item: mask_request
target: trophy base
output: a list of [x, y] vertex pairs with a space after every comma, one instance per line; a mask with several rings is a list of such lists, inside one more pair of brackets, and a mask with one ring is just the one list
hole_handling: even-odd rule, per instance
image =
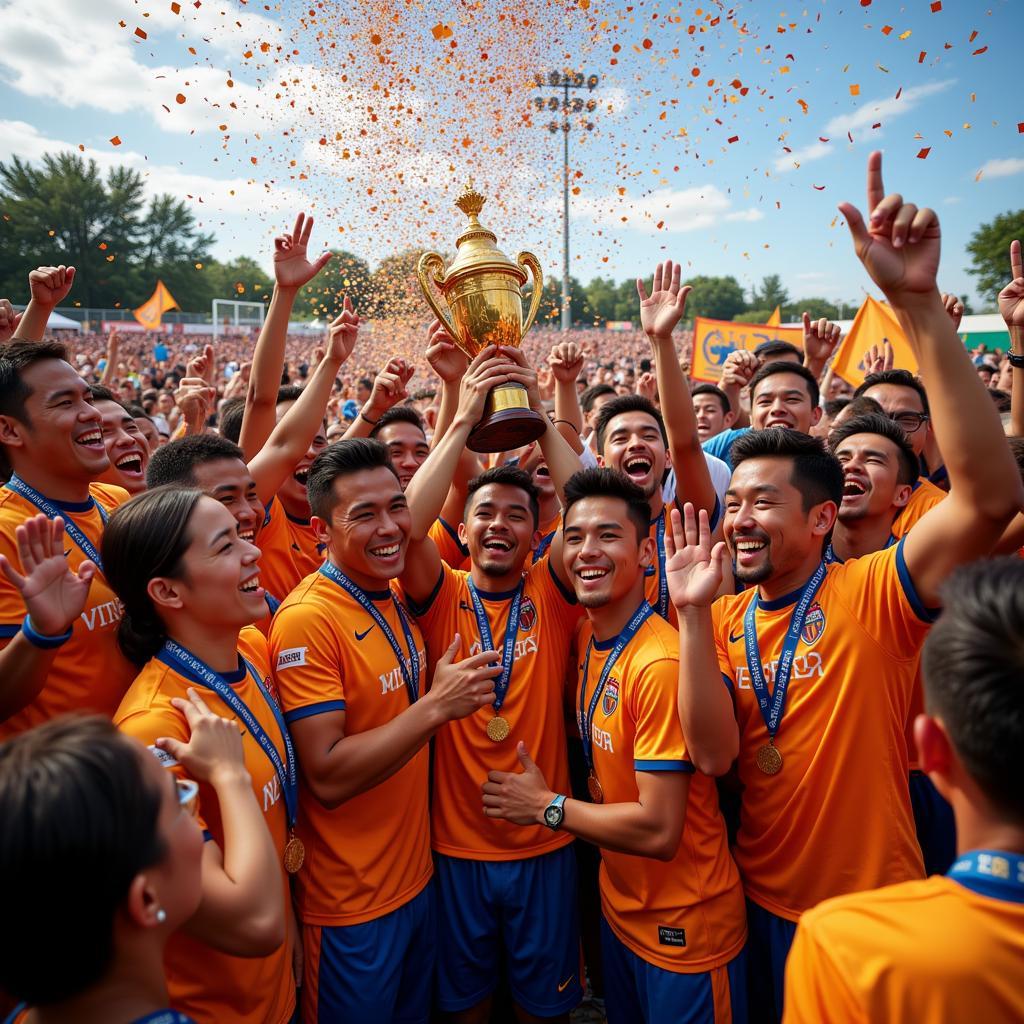
[[521, 385], [496, 387], [488, 400], [484, 415], [470, 433], [467, 443], [468, 449], [480, 453], [496, 453], [514, 450], [536, 440], [544, 434], [548, 425], [545, 418], [530, 408], [525, 390]]

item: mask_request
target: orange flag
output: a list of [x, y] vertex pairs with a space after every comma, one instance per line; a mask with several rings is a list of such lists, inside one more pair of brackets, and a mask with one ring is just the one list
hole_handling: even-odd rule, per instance
[[781, 325], [781, 307], [777, 305], [774, 310], [768, 318], [766, 324], [769, 326], [777, 327]]
[[698, 380], [716, 383], [721, 379], [722, 366], [730, 352], [738, 348], [752, 350], [767, 341], [776, 340], [786, 341], [803, 350], [803, 327], [787, 328], [763, 324], [750, 324], [697, 317], [694, 324], [694, 337], [691, 376]]
[[136, 320], [148, 330], [155, 330], [160, 327], [163, 313], [171, 308], [178, 308], [178, 304], [164, 284], [158, 279], [155, 291], [152, 295], [144, 304], [133, 311]]
[[849, 332], [841, 343], [833, 361], [833, 372], [855, 387], [864, 381], [863, 356], [870, 347], [887, 339], [893, 346], [895, 367], [917, 374], [918, 366], [913, 351], [890, 305], [867, 296], [857, 313]]

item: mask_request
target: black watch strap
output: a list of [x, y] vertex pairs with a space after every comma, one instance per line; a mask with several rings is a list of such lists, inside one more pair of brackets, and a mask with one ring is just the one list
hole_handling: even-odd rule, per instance
[[1024, 369], [1024, 354], [1017, 354], [1012, 351], [1008, 351], [1007, 353], [1010, 364], [1015, 368], [1020, 369]]

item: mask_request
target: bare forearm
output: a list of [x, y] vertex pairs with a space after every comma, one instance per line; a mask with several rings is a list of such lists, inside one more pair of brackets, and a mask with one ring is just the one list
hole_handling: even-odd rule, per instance
[[[1017, 437], [1024, 436], [1024, 369], [1014, 367], [1011, 369], [1012, 379], [1010, 417], [1010, 434]], [[1018, 327], [1009, 327], [1010, 351], [1017, 355], [1024, 355], [1024, 328]]]
[[679, 839], [678, 832], [673, 836], [665, 815], [658, 808], [645, 806], [638, 802], [627, 803], [595, 804], [570, 798], [565, 801], [563, 829], [604, 849], [634, 855], [667, 860], [675, 854]]
[[445, 380], [442, 384], [442, 396], [431, 442], [431, 447], [436, 447], [447, 431], [456, 415], [459, 401], [459, 388], [458, 383]]
[[708, 775], [717, 776], [727, 772], [738, 754], [739, 733], [731, 698], [721, 677], [716, 654], [710, 607], [677, 608], [679, 627], [679, 678], [677, 702], [679, 717], [692, 761], [698, 770]]
[[34, 646], [19, 632], [0, 652], [0, 721], [5, 721], [32, 703], [44, 688], [48, 674], [58, 649], [45, 649]]
[[369, 437], [375, 425], [363, 417], [361, 410], [360, 413], [344, 433], [343, 438], [345, 440], [363, 437]]
[[573, 449], [577, 455], [582, 454], [583, 446], [580, 440], [583, 424], [583, 418], [574, 381], [557, 380], [554, 400], [555, 418], [560, 432]]
[[540, 447], [547, 464], [552, 483], [560, 502], [564, 501], [564, 491], [565, 485], [571, 476], [582, 469], [582, 464], [577, 454], [556, 427], [544, 418], [546, 422], [546, 430], [539, 440]]
[[741, 396], [741, 388], [737, 385], [724, 385], [720, 383], [719, 386], [729, 401], [730, 408], [734, 415], [731, 429], [739, 429], [750, 425], [749, 415], [742, 405]]
[[50, 315], [53, 311], [52, 307], [44, 306], [31, 298], [13, 335], [12, 340], [20, 340], [36, 342], [42, 341]]
[[406, 496], [411, 515], [411, 537], [415, 540], [422, 540], [441, 513], [458, 466], [462, 457], [472, 424], [466, 418], [457, 418], [440, 442], [432, 451], [408, 485]]

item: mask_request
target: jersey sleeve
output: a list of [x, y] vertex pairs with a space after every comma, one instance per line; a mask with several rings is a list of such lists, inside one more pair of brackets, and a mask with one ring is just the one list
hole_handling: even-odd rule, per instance
[[546, 555], [529, 569], [528, 578], [531, 584], [535, 586], [547, 612], [554, 615], [562, 628], [571, 633], [575, 631], [577, 624], [584, 613], [573, 592], [567, 589], [555, 574], [550, 562], [550, 556]]
[[408, 606], [415, 616], [425, 638], [428, 642], [440, 640], [442, 631], [446, 635], [445, 646], [450, 643], [455, 631], [455, 611], [458, 607], [460, 589], [460, 577], [456, 569], [442, 558], [440, 574], [430, 595], [421, 603], [408, 601]]
[[634, 752], [634, 771], [670, 771], [693, 772], [694, 768], [688, 757], [677, 709], [678, 660], [663, 657], [645, 664], [629, 697], [630, 710], [635, 723]]
[[726, 635], [731, 620], [730, 607], [724, 600], [720, 599], [712, 604], [712, 625], [718, 665], [724, 683], [731, 693], [735, 695], [736, 683], [732, 662], [729, 656]]
[[731, 468], [731, 460], [730, 455], [733, 442], [739, 437], [746, 433], [748, 428], [733, 429], [729, 428], [703, 442], [702, 447], [705, 452], [725, 462]]
[[901, 540], [897, 545], [861, 558], [852, 559], [832, 570], [840, 576], [837, 581], [841, 598], [864, 629], [886, 653], [897, 659], [906, 660], [917, 656], [929, 628], [937, 616], [937, 610], [926, 608], [918, 595], [906, 564], [903, 547], [905, 542]]
[[[6, 574], [0, 573], [0, 646], [4, 645], [19, 632], [26, 613], [26, 609], [19, 590], [8, 579]], [[4, 529], [0, 530], [0, 551], [15, 570], [20, 571], [22, 567], [14, 532], [15, 522], [14, 517], [5, 517], [3, 524]]]
[[430, 527], [428, 531], [429, 538], [434, 541], [443, 562], [452, 568], [459, 569], [463, 567], [469, 556], [468, 548], [459, 540], [456, 527], [439, 517]]
[[271, 668], [286, 722], [290, 723], [312, 715], [345, 710], [344, 669], [335, 630], [325, 610], [301, 604], [295, 604], [279, 610], [273, 621], [270, 638]]
[[826, 1020], [836, 1024], [866, 1024], [867, 1019], [851, 993], [844, 975], [808, 926], [801, 924], [798, 928], [786, 963], [784, 1003], [785, 1007], [784, 1024], [817, 1024]]

